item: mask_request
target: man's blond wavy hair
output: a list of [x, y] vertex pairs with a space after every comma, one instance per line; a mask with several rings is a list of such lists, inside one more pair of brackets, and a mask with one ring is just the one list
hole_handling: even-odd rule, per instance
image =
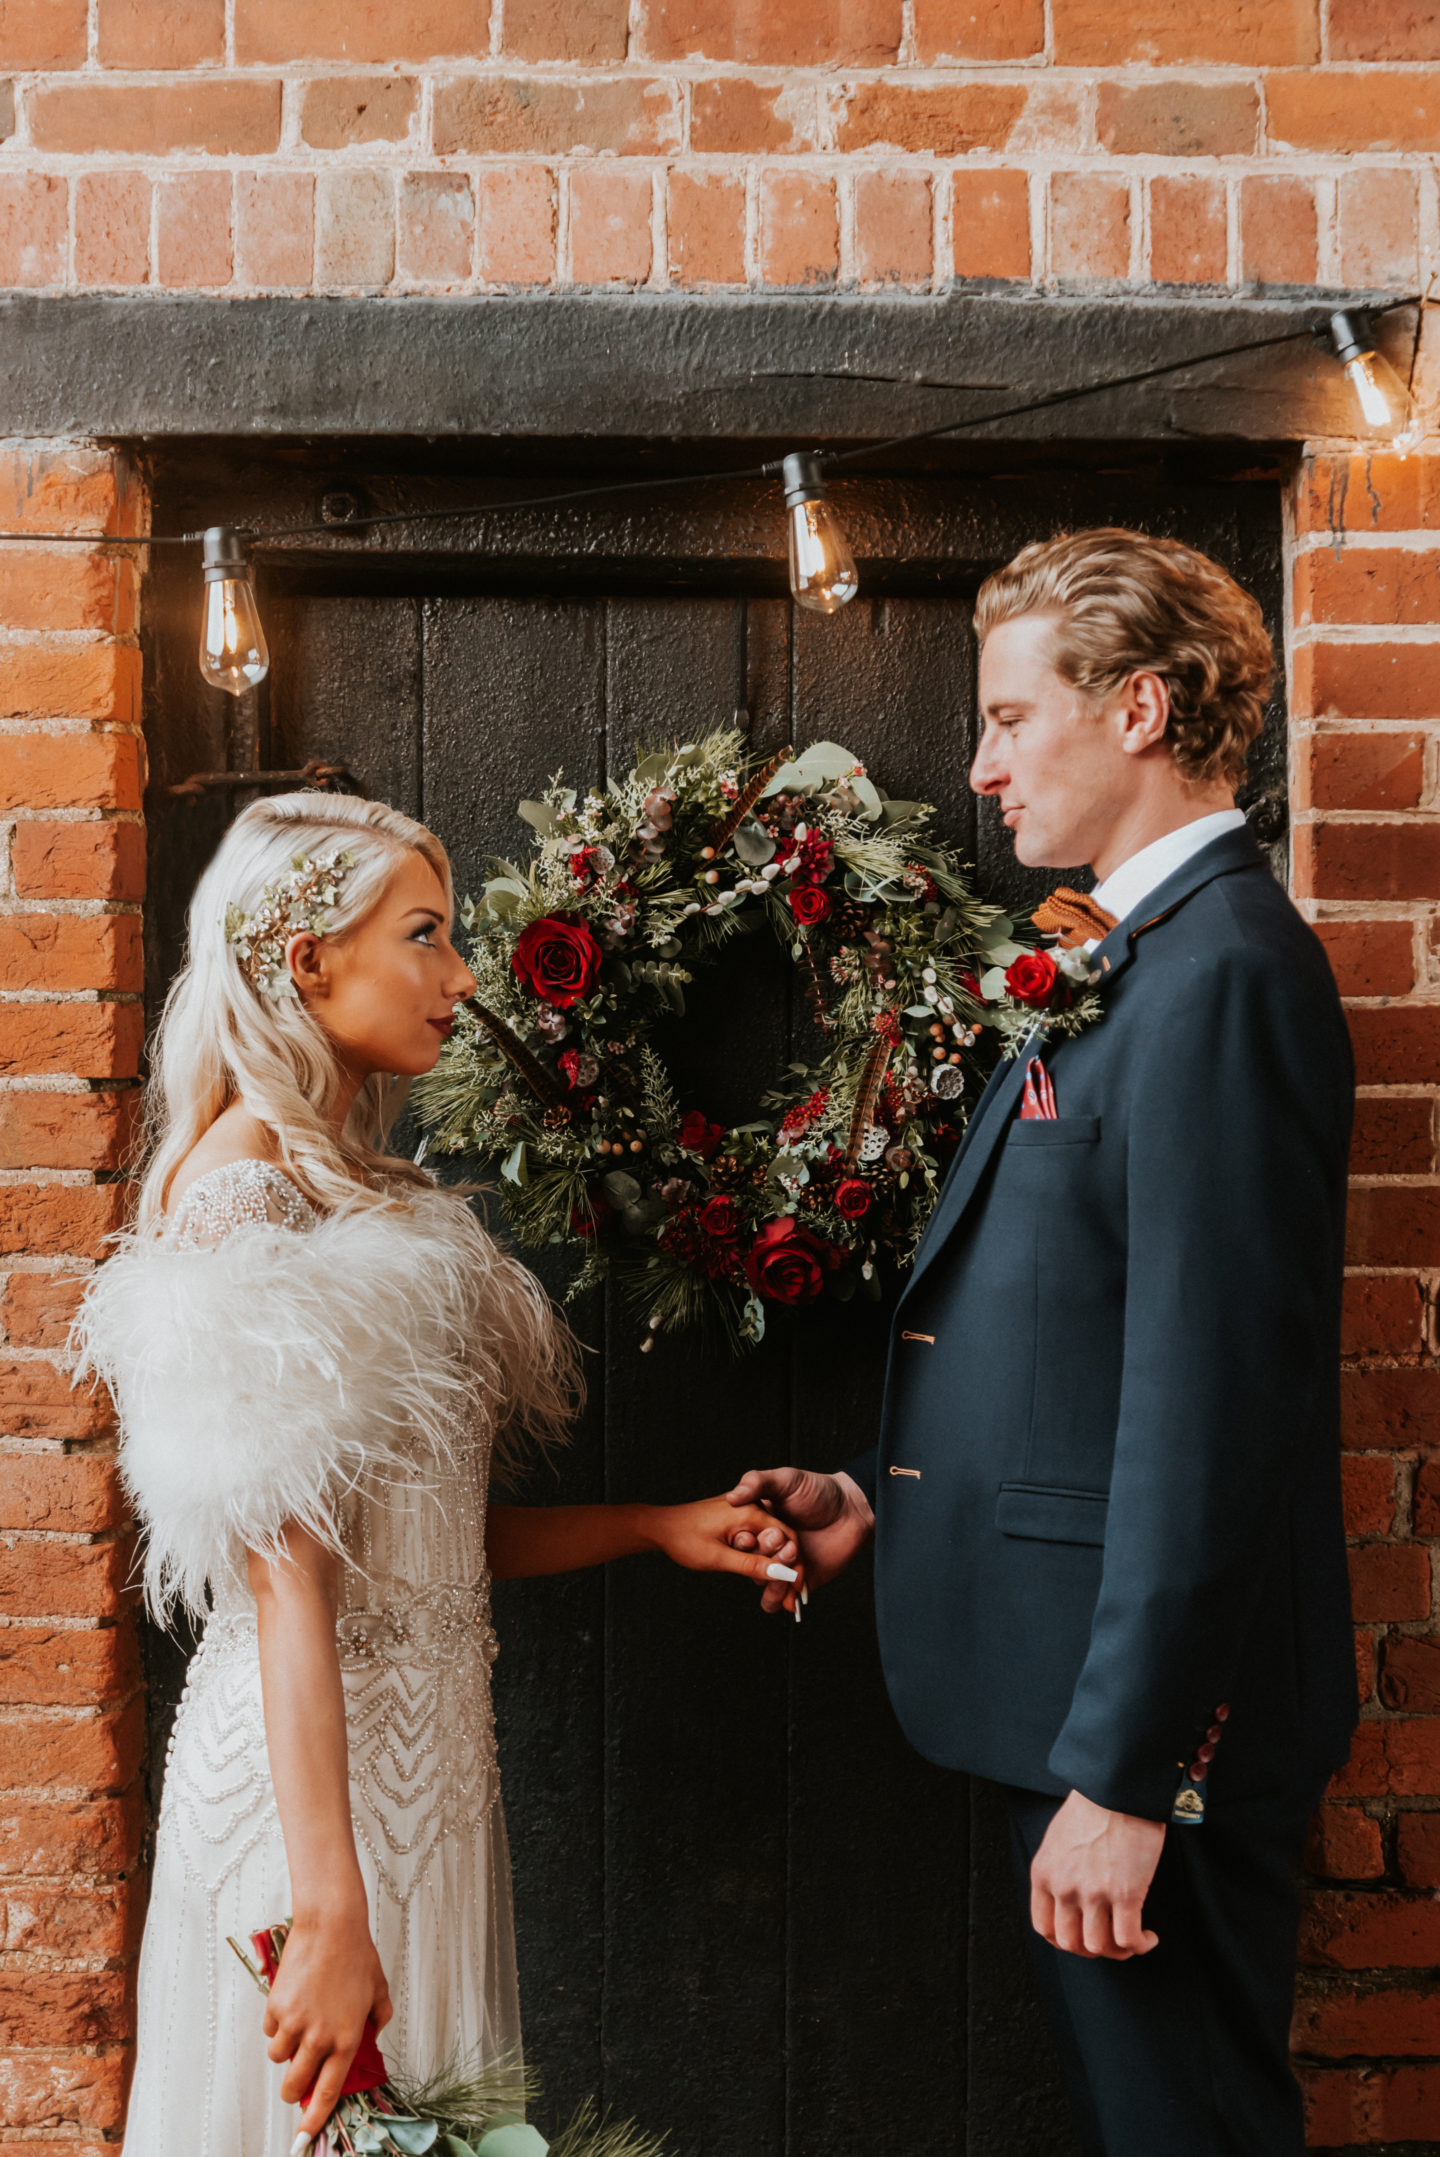
[[1171, 706], [1166, 738], [1184, 775], [1197, 784], [1221, 781], [1234, 788], [1244, 777], [1248, 749], [1260, 733], [1274, 670], [1274, 656], [1258, 603], [1215, 561], [1180, 542], [1107, 526], [1030, 544], [980, 586], [973, 623], [980, 643], [1003, 621], [1034, 614], [1053, 622], [1051, 661], [1062, 677], [1091, 699], [1112, 697], [1136, 671], [1151, 671], [1165, 679]]

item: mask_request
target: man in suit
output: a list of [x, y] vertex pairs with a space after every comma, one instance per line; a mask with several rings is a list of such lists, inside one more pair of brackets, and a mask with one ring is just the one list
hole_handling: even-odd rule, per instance
[[1096, 891], [1064, 902], [1102, 1001], [1099, 1023], [1002, 1064], [976, 1107], [894, 1318], [880, 1442], [836, 1476], [790, 1468], [747, 1473], [733, 1498], [762, 1501], [799, 1531], [812, 1585], [834, 1576], [874, 1532], [878, 1625], [887, 1684], [903, 1729], [926, 1758], [1005, 1785], [1043, 1985], [1084, 2148], [1095, 2157], [1282, 2157], [1304, 2148], [1299, 2093], [1287, 2061], [1297, 1922], [1295, 1879], [1307, 1816], [1348, 1748], [1356, 1707], [1339, 1479], [1338, 1328], [1353, 1074], [1344, 1020], [1322, 948], [1275, 881], [1233, 802], [1273, 667], [1258, 607], [1218, 565], [1177, 543], [1106, 529], [1029, 547], [979, 592], [981, 741], [970, 784], [997, 802], [1024, 864], [1092, 867]]

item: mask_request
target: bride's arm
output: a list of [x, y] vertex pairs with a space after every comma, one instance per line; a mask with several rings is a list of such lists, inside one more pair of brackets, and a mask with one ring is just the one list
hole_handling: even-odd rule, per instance
[[[798, 1548], [791, 1532], [758, 1507], [734, 1507], [723, 1497], [682, 1505], [594, 1505], [531, 1507], [491, 1504], [487, 1516], [487, 1559], [494, 1578], [530, 1577], [581, 1569], [627, 1556], [659, 1551], [687, 1569], [732, 1572], [762, 1582], [775, 1577], [766, 1570], [772, 1563], [793, 1569], [798, 1563]], [[735, 1549], [734, 1537], [745, 1533], [750, 1548]], [[793, 1591], [787, 1598], [786, 1608], [793, 1606]]]
[[264, 2025], [272, 2061], [290, 2061], [280, 2092], [285, 2103], [298, 2103], [315, 2086], [301, 2126], [314, 2135], [332, 2111], [369, 2014], [381, 2029], [392, 2014], [386, 1983], [370, 1933], [364, 1884], [357, 1857], [351, 1818], [345, 1705], [335, 1634], [338, 1593], [337, 1560], [310, 1535], [290, 1523], [285, 1536], [288, 1557], [274, 1562], [251, 1554], [248, 1573], [257, 1604], [261, 1677], [268, 1754], [292, 1885], [292, 1927], [267, 2005]]

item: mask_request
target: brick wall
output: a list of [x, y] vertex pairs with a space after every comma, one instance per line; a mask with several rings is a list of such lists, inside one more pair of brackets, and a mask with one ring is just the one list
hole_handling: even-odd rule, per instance
[[1440, 16], [1410, 0], [387, 0], [8, 0], [0, 9], [0, 285], [65, 289], [155, 287], [236, 291], [467, 290], [514, 286], [936, 286], [960, 278], [1237, 285], [1322, 283], [1412, 289], [1438, 268], [1434, 152], [1440, 148]]
[[132, 1971], [141, 1907], [135, 1868], [143, 1821], [138, 1785], [145, 1734], [134, 1629], [124, 1588], [130, 1562], [115, 1483], [107, 1406], [70, 1392], [61, 1350], [79, 1282], [121, 1215], [125, 1186], [114, 1179], [129, 1121], [142, 1030], [139, 904], [144, 880], [135, 565], [80, 546], [46, 547], [41, 534], [142, 530], [143, 501], [114, 455], [79, 446], [0, 443], [0, 530], [35, 530], [36, 545], [0, 549], [0, 2141], [9, 2157], [55, 2156], [54, 2129], [69, 2157], [87, 2157], [119, 2130], [132, 2015]]
[[1365, 458], [1332, 452], [1307, 459], [1295, 491], [1290, 573], [1293, 619], [1290, 661], [1296, 893], [1326, 940], [1349, 1011], [1359, 1076], [1346, 1314], [1345, 1473], [1363, 1720], [1348, 1768], [1337, 1780], [1314, 1828], [1296, 2044], [1308, 2061], [1312, 2140], [1325, 2145], [1440, 2141], [1440, 1652], [1435, 1591], [1436, 1536], [1440, 1536], [1440, 1406], [1436, 1298], [1440, 1277], [1440, 1181], [1436, 1154], [1440, 1034], [1440, 458]]

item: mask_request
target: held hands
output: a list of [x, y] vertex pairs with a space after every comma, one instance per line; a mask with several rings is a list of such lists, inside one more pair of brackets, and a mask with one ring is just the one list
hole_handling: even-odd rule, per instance
[[1031, 1866], [1031, 1918], [1035, 1929], [1050, 1945], [1089, 1959], [1126, 1960], [1155, 1948], [1159, 1936], [1142, 1925], [1142, 1908], [1161, 1856], [1166, 1829], [1163, 1823], [1108, 1810], [1073, 1790], [1054, 1816]]
[[301, 2121], [303, 2134], [317, 2136], [334, 2108], [369, 2016], [381, 2031], [392, 2017], [393, 2007], [362, 1904], [351, 1916], [294, 1919], [266, 2006], [264, 2025], [270, 2060], [291, 2062], [281, 2085], [282, 2103], [300, 2104], [314, 2087]]
[[[765, 1584], [765, 1608], [794, 1610], [805, 1588], [805, 1571], [795, 1536], [755, 1505], [736, 1508], [732, 1494], [688, 1504], [645, 1509], [650, 1543], [674, 1562], [690, 1570], [732, 1572]], [[784, 1568], [782, 1578], [771, 1578], [770, 1567]]]
[[[728, 1503], [742, 1514], [742, 1526], [734, 1538], [737, 1549], [770, 1553], [773, 1540], [795, 1530], [808, 1584], [819, 1587], [842, 1572], [873, 1531], [874, 1515], [861, 1489], [850, 1477], [785, 1467], [747, 1472], [728, 1495]], [[761, 1607], [769, 1613], [788, 1606], [774, 1585], [765, 1586]], [[758, 1510], [772, 1517], [756, 1532], [752, 1518]]]

